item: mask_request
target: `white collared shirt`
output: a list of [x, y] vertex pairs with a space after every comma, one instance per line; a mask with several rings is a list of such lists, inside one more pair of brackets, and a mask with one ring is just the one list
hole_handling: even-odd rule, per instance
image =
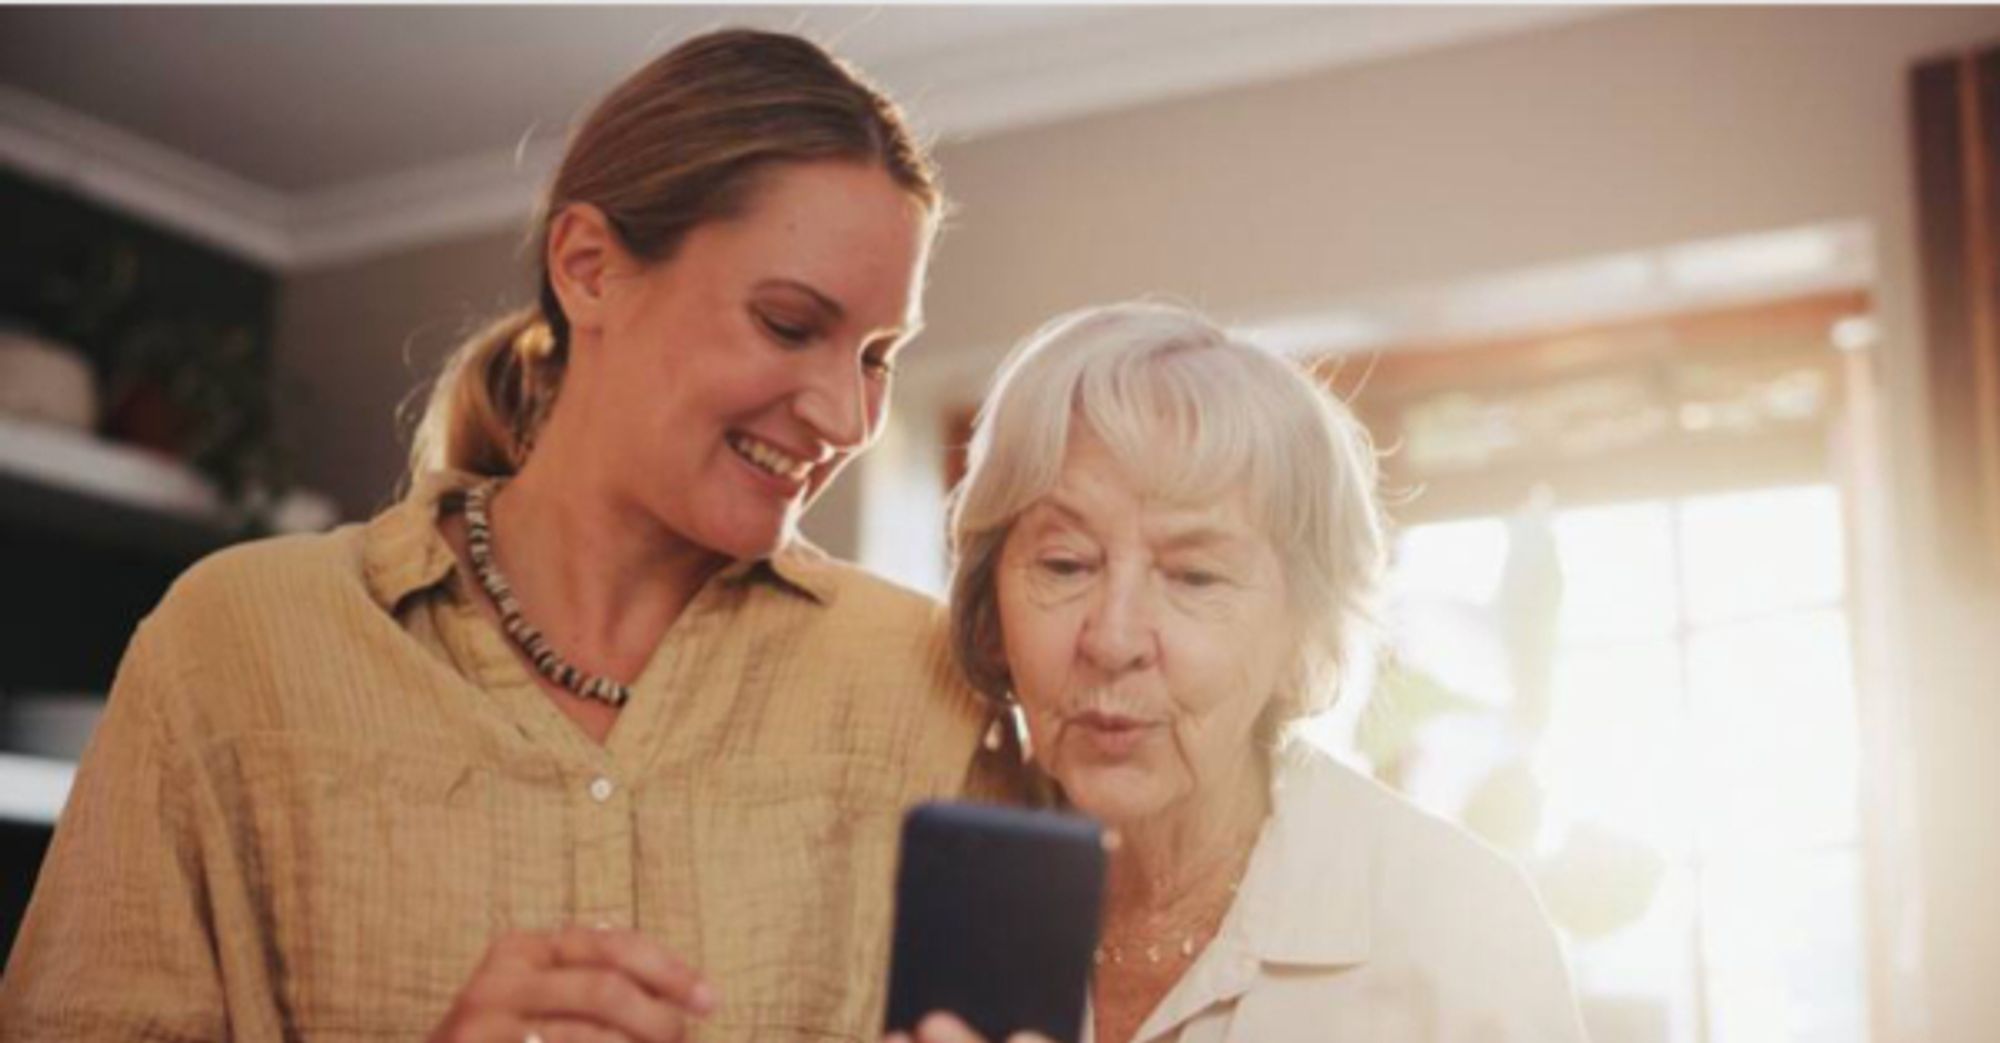
[[[1377, 1043], [1583, 1043], [1583, 1033], [1560, 943], [1527, 879], [1511, 862], [1458, 827], [1432, 816], [1320, 750], [1295, 742], [1282, 754], [1274, 785], [1273, 814], [1254, 850], [1239, 891], [1215, 938], [1145, 1020], [1135, 1038], [1140, 1043], [1288, 1043], [1294, 1041]], [[1084, 1041], [1091, 1043], [1093, 1027], [1087, 1018]]]

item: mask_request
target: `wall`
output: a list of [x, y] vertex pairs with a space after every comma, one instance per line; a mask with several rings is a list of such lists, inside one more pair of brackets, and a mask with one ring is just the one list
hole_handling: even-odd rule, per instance
[[366, 518], [394, 497], [407, 453], [407, 434], [423, 399], [412, 400], [409, 424], [398, 420], [398, 407], [420, 383], [426, 386], [457, 341], [487, 319], [532, 300], [531, 269], [521, 255], [522, 232], [502, 232], [296, 275], [285, 282], [279, 304], [279, 353], [282, 370], [304, 388], [305, 398], [295, 417], [307, 482], [334, 497], [348, 518]]
[[[1885, 950], [1921, 958], [1926, 975], [1918, 991], [1936, 1043], [2000, 1039], [2000, 997], [1984, 970], [2000, 962], [2000, 837], [1985, 795], [2000, 791], [2000, 761], [1986, 749], [2000, 732], [2000, 701], [1978, 649], [2000, 646], [2000, 595], [1953, 589], [1924, 537], [1930, 516], [1905, 76], [1915, 59], [2000, 36], [2000, 10], [1975, 8], [1792, 8], [1644, 9], [1412, 57], [950, 146], [940, 156], [961, 211], [933, 272], [929, 329], [898, 392], [896, 452], [871, 461], [826, 508], [833, 550], [853, 553], [884, 524], [933, 525], [938, 409], [972, 397], [998, 352], [1055, 310], [1161, 290], [1243, 321], [1322, 308], [1329, 299], [1725, 234], [1842, 220], [1865, 220], [1876, 234], [1883, 341], [1872, 360], [1883, 394], [1904, 583], [1892, 595], [1909, 665], [1895, 670], [1920, 846], [1915, 863], [1926, 902], [1908, 938], [1881, 938]], [[438, 331], [472, 307], [513, 291], [513, 234], [292, 279], [282, 303], [281, 362], [322, 389], [311, 425], [333, 434], [309, 464], [351, 511], [385, 496], [396, 461], [388, 411], [410, 380], [400, 358], [413, 329], [419, 355], [448, 342]]]

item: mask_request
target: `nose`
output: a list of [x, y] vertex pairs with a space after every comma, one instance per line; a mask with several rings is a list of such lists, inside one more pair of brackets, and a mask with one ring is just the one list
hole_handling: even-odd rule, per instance
[[837, 451], [848, 451], [866, 445], [874, 436], [879, 416], [880, 392], [874, 389], [858, 361], [849, 353], [828, 351], [803, 364], [809, 367], [803, 384], [793, 398], [793, 413], [812, 429], [816, 437]]
[[1108, 570], [1096, 594], [1096, 600], [1084, 623], [1079, 645], [1084, 658], [1107, 677], [1117, 677], [1150, 667], [1157, 659], [1158, 645], [1148, 573], [1139, 569], [1113, 567]]

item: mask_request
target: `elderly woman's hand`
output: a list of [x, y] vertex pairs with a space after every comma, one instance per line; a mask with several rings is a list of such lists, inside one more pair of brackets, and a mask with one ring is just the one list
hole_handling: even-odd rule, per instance
[[706, 1016], [716, 1006], [713, 991], [694, 970], [643, 935], [632, 931], [571, 927], [552, 932], [518, 932], [496, 939], [438, 1027], [429, 1035], [430, 1043], [676, 1043], [687, 1038], [687, 1018]]
[[[885, 1043], [990, 1043], [959, 1019], [949, 1013], [934, 1012], [923, 1019], [918, 1025], [914, 1036], [902, 1033], [892, 1033], [885, 1039]], [[1053, 1043], [1046, 1037], [1032, 1032], [1019, 1032], [1009, 1037], [1004, 1043]]]

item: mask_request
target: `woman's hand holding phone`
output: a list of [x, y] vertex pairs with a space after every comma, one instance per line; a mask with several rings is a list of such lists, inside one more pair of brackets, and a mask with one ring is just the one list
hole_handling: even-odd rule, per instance
[[570, 927], [551, 932], [516, 932], [496, 939], [429, 1040], [433, 1043], [677, 1043], [687, 1038], [688, 1019], [706, 1016], [716, 1005], [715, 993], [694, 970], [642, 934], [624, 930]]

